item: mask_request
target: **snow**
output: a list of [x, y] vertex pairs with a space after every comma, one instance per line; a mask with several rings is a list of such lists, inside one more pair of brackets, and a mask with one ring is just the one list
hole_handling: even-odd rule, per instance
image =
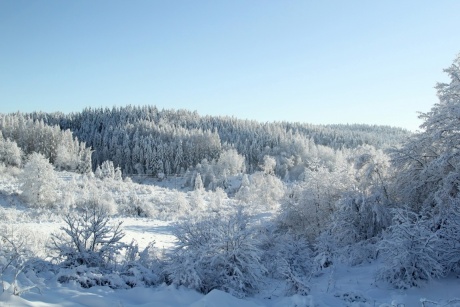
[[[345, 268], [336, 273], [336, 279], [332, 289], [327, 290], [327, 277], [320, 277], [312, 290], [312, 294], [307, 296], [294, 295], [289, 297], [255, 298], [238, 299], [225, 292], [214, 290], [206, 295], [181, 287], [168, 286], [164, 285], [154, 288], [143, 288], [139, 287], [126, 290], [113, 290], [107, 287], [95, 287], [88, 289], [83, 289], [75, 285], [69, 285], [51, 284], [40, 292], [32, 291], [24, 294], [20, 297], [12, 295], [6, 291], [0, 295], [0, 306], [17, 306], [48, 307], [63, 306], [68, 307], [91, 306], [105, 307], [154, 306], [177, 307], [187, 306], [196, 307], [210, 307], [214, 306], [225, 307], [236, 306], [240, 307], [277, 306], [357, 306], [421, 306], [421, 298], [442, 304], [459, 295], [459, 279], [453, 278], [434, 282], [424, 289], [396, 290], [377, 287], [372, 283], [368, 273], [375, 269], [371, 266], [364, 266], [356, 269]], [[458, 301], [446, 306], [460, 306]], [[436, 306], [433, 304], [427, 304], [427, 306]]]
[[[40, 291], [33, 289], [20, 297], [11, 295], [7, 290], [0, 295], [0, 306], [22, 306], [45, 307], [64, 306], [68, 307], [79, 306], [106, 306], [110, 307], [121, 306], [169, 306], [173, 307], [184, 306], [204, 307], [219, 306], [223, 307], [230, 306], [246, 307], [267, 306], [421, 306], [420, 298], [424, 298], [430, 301], [441, 302], [460, 296], [460, 280], [454, 277], [433, 281], [425, 287], [420, 289], [398, 290], [392, 289], [387, 285], [377, 284], [374, 280], [374, 275], [380, 264], [378, 262], [354, 267], [344, 266], [326, 269], [316, 276], [311, 276], [311, 295], [305, 296], [296, 295], [288, 297], [282, 296], [283, 292], [276, 283], [268, 284], [266, 290], [251, 298], [239, 299], [216, 289], [205, 295], [180, 287], [162, 285], [155, 288], [143, 288], [139, 287], [127, 290], [114, 290], [107, 287], [95, 287], [88, 289], [84, 289], [74, 284], [60, 284], [56, 282], [46, 283], [40, 287]], [[158, 248], [170, 249], [174, 246], [175, 240], [171, 233], [175, 224], [168, 222], [151, 219], [133, 218], [122, 218], [124, 230], [126, 234], [124, 241], [129, 242], [134, 238], [142, 248], [146, 246], [153, 240]], [[55, 222], [30, 222], [22, 224], [23, 228], [33, 233], [45, 234], [57, 230], [61, 225]], [[447, 306], [460, 306], [460, 304]]]
[[123, 239], [124, 242], [128, 243], [134, 240], [138, 243], [140, 248], [145, 248], [150, 242], [155, 241], [155, 246], [160, 249], [171, 249], [175, 244], [176, 240], [172, 234], [172, 222], [167, 222], [153, 219], [141, 218], [118, 218], [123, 221], [123, 229], [126, 235]]
[[[385, 284], [375, 282], [374, 275], [382, 263], [376, 261], [371, 263], [355, 266], [340, 265], [328, 268], [310, 277], [309, 284], [312, 292], [307, 296], [285, 296], [283, 285], [276, 281], [267, 281], [266, 287], [254, 296], [241, 299], [216, 289], [205, 295], [183, 287], [168, 286], [164, 284], [153, 288], [138, 287], [126, 290], [122, 289], [116, 290], [106, 287], [94, 287], [85, 289], [76, 284], [61, 284], [51, 278], [38, 283], [38, 287], [24, 293], [20, 296], [13, 295], [7, 290], [0, 294], [0, 306], [63, 307], [92, 306], [110, 307], [147, 306], [168, 306], [172, 307], [189, 306], [197, 307], [214, 306], [226, 307], [235, 306], [241, 307], [274, 306], [422, 306], [422, 298], [427, 306], [460, 306], [460, 302], [453, 300], [460, 297], [460, 280], [455, 276], [434, 280], [423, 287], [404, 290], [396, 290]], [[18, 198], [17, 185], [11, 178], [1, 177], [0, 182], [0, 211], [1, 223], [20, 233], [30, 235], [34, 250], [39, 255], [44, 255], [47, 237], [63, 225], [58, 216], [49, 211], [26, 209]], [[149, 218], [142, 218], [114, 216], [113, 222], [123, 221], [123, 229], [126, 235], [122, 240], [129, 244], [134, 239], [141, 249], [153, 241], [159, 250], [170, 250], [176, 245], [176, 239], [172, 234], [175, 226], [175, 222]], [[169, 198], [176, 190], [165, 184], [164, 188], [144, 187], [136, 187], [136, 193], [141, 196], [150, 195], [153, 188], [162, 198]], [[270, 218], [271, 212], [260, 212], [257, 219]], [[67, 173], [60, 176], [67, 181], [72, 180]], [[8, 289], [10, 285], [4, 280], [3, 288]], [[127, 193], [125, 188], [119, 188], [120, 193]]]

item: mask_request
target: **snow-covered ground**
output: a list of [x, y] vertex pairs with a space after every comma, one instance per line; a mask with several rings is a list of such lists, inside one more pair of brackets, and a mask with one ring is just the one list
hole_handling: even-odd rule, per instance
[[[296, 295], [289, 297], [282, 297], [283, 289], [275, 282], [270, 284], [255, 297], [243, 299], [239, 299], [221, 291], [215, 290], [206, 295], [200, 294], [192, 290], [163, 285], [155, 288], [135, 288], [127, 290], [116, 290], [106, 287], [96, 287], [84, 289], [75, 284], [61, 284], [55, 281], [47, 281], [42, 283], [38, 289], [33, 289], [20, 297], [11, 295], [7, 290], [0, 295], [0, 306], [33, 306], [37, 307], [74, 306], [196, 306], [344, 306], [422, 306], [421, 298], [442, 304], [438, 305], [428, 303], [424, 306], [442, 306], [449, 300], [460, 296], [460, 280], [453, 277], [441, 280], [434, 280], [424, 288], [420, 289], [399, 290], [391, 289], [388, 285], [376, 284], [374, 280], [374, 275], [380, 263], [373, 263], [354, 267], [344, 266], [326, 269], [310, 279], [311, 294], [307, 296]], [[134, 238], [142, 248], [153, 240], [159, 249], [168, 249], [174, 246], [175, 238], [171, 233], [174, 223], [145, 218], [123, 218], [123, 228], [126, 234], [124, 241], [128, 243]], [[24, 222], [17, 225], [17, 229], [26, 229], [31, 233], [37, 234], [38, 238], [52, 232], [57, 231], [62, 224], [58, 222]], [[446, 306], [460, 306], [460, 300], [458, 302]], [[7, 283], [3, 286], [7, 288]]]
[[425, 289], [395, 290], [376, 286], [373, 282], [372, 274], [375, 270], [375, 265], [359, 267], [349, 268], [341, 268], [332, 273], [328, 272], [322, 276], [312, 279], [312, 295], [304, 296], [295, 295], [290, 297], [274, 296], [258, 296], [253, 298], [239, 299], [221, 291], [215, 290], [204, 296], [192, 290], [163, 285], [155, 288], [135, 288], [127, 290], [114, 290], [107, 287], [95, 287], [88, 289], [83, 289], [76, 285], [63, 285], [56, 282], [52, 282], [41, 288], [40, 292], [33, 290], [24, 294], [20, 297], [11, 295], [7, 290], [0, 295], [0, 306], [34, 306], [38, 307], [65, 306], [167, 306], [175, 307], [180, 306], [312, 306], [422, 306], [421, 298], [440, 304], [428, 303], [424, 306], [460, 306], [460, 300], [447, 305], [448, 300], [459, 296], [459, 279], [448, 279], [433, 282]]
[[[357, 266], [336, 266], [325, 269], [309, 279], [311, 290], [310, 295], [306, 296], [297, 295], [286, 297], [283, 284], [267, 281], [266, 287], [252, 297], [240, 299], [215, 289], [206, 295], [181, 287], [163, 285], [153, 288], [138, 287], [126, 290], [114, 290], [108, 287], [94, 287], [85, 289], [76, 284], [61, 284], [52, 278], [37, 281], [38, 287], [24, 293], [20, 296], [13, 295], [7, 290], [9, 286], [7, 278], [3, 283], [3, 291], [0, 295], [0, 306], [68, 307], [79, 306], [107, 306], [111, 307], [126, 306], [193, 306], [197, 307], [212, 306], [236, 306], [240, 307], [261, 306], [460, 306], [460, 284], [460, 280], [454, 276], [440, 280], [434, 280], [424, 287], [405, 290], [395, 290], [388, 285], [375, 282], [374, 276], [381, 264], [376, 262]], [[35, 253], [39, 256], [46, 255], [45, 246], [50, 234], [57, 231], [64, 225], [54, 212], [45, 210], [32, 210], [24, 208], [17, 196], [18, 189], [13, 177], [3, 175], [0, 181], [0, 223], [8, 229], [29, 237]], [[168, 221], [151, 218], [127, 217], [115, 215], [114, 222], [123, 220], [122, 226], [126, 235], [123, 240], [128, 243], [134, 240], [143, 248], [153, 241], [159, 250], [168, 250], [174, 247], [175, 239], [173, 232], [175, 226], [174, 221]], [[133, 188], [138, 197], [151, 198], [160, 201], [167, 201], [175, 191], [167, 186], [160, 188], [137, 185]], [[121, 187], [112, 191], [117, 198], [133, 192]], [[71, 176], [61, 175], [63, 181], [72, 181]]]

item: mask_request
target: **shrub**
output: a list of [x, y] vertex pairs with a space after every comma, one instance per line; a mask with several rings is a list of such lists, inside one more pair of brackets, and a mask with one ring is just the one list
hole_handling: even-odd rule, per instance
[[122, 221], [113, 226], [109, 225], [109, 215], [106, 209], [98, 204], [97, 201], [88, 201], [83, 205], [81, 210], [68, 213], [64, 217], [65, 226], [60, 229], [64, 232], [52, 235], [51, 249], [57, 252], [59, 259], [63, 260], [62, 265], [65, 267], [71, 267], [83, 265], [91, 267], [104, 267], [109, 264], [125, 245], [120, 241], [124, 235], [121, 229]]
[[262, 247], [265, 252], [262, 259], [264, 264], [268, 270], [269, 276], [276, 279], [285, 281], [287, 286], [285, 295], [292, 295], [296, 294], [305, 295], [309, 294], [310, 290], [307, 280], [311, 273], [312, 267], [311, 250], [308, 243], [304, 238], [295, 236], [291, 233], [280, 233], [267, 227]]
[[443, 268], [440, 262], [437, 247], [439, 243], [439, 239], [436, 233], [431, 230], [429, 226], [429, 221], [420, 218], [414, 213], [406, 209], [397, 209], [395, 213], [393, 224], [388, 230], [381, 242], [378, 245], [379, 251], [382, 253], [384, 265], [377, 275], [377, 279], [386, 281], [397, 288], [404, 289], [412, 287], [419, 287], [425, 282], [433, 278], [442, 276], [443, 272]]
[[188, 221], [178, 224], [175, 232], [178, 242], [178, 246], [170, 258], [170, 262], [166, 269], [168, 279], [172, 284], [187, 286], [203, 293], [207, 293], [214, 289], [220, 289], [239, 297], [255, 292], [260, 288], [262, 276], [266, 273], [266, 269], [261, 262], [262, 251], [259, 247], [260, 242], [256, 236], [254, 230], [248, 227], [248, 216], [239, 209], [235, 214], [228, 216], [221, 216], [217, 214], [213, 216], [208, 216], [196, 221]]
[[19, 295], [32, 289], [37, 287], [34, 283], [27, 278], [23, 273], [30, 271], [35, 260], [35, 253], [28, 247], [31, 244], [29, 235], [21, 231], [14, 230], [4, 226], [0, 230], [0, 275], [2, 286], [2, 291], [8, 290], [13, 295]]

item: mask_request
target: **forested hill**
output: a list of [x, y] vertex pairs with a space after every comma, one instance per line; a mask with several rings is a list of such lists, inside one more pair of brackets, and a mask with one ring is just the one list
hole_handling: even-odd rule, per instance
[[276, 172], [280, 176], [299, 165], [305, 165], [318, 155], [327, 156], [338, 150], [347, 150], [366, 144], [379, 148], [386, 148], [397, 144], [411, 134], [404, 129], [385, 126], [353, 125], [317, 125], [282, 122], [261, 123], [256, 121], [238, 119], [233, 117], [211, 116], [201, 116], [196, 112], [184, 110], [159, 110], [154, 106], [128, 106], [120, 108], [87, 108], [81, 112], [68, 114], [35, 112], [30, 114], [17, 114], [9, 116], [22, 116], [35, 122], [41, 122], [50, 126], [59, 126], [61, 130], [70, 130], [79, 140], [84, 142], [94, 150], [92, 157], [93, 168], [107, 160], [113, 161], [114, 165], [120, 167], [124, 174], [144, 174], [155, 175], [162, 173], [167, 175], [181, 173], [206, 159], [208, 161], [217, 160], [222, 152], [232, 148], [245, 158], [247, 172], [254, 172], [261, 164], [265, 155], [275, 157], [277, 163]]
[[68, 115], [35, 113], [31, 115], [34, 119], [42, 119], [49, 125], [58, 125], [63, 129], [69, 129], [81, 140], [94, 149], [93, 164], [98, 165], [107, 160], [111, 160], [122, 168], [124, 173], [178, 173], [182, 170], [199, 163], [204, 159], [210, 161], [218, 158], [222, 150], [232, 147], [245, 157], [248, 170], [252, 171], [261, 163], [264, 156], [269, 155], [276, 157], [305, 161], [305, 155], [314, 144], [330, 147], [334, 149], [353, 148], [363, 144], [368, 144], [380, 148], [395, 145], [408, 136], [408, 132], [403, 129], [379, 126], [355, 125], [342, 125], [320, 126], [305, 124], [281, 122], [277, 123], [260, 123], [256, 121], [242, 120], [231, 117], [200, 116], [195, 112], [183, 110], [158, 110], [155, 106], [129, 107], [106, 109], [86, 109], [82, 112]]

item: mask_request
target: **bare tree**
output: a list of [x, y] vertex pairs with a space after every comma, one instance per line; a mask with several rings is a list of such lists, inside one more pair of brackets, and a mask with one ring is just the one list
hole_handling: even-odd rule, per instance
[[112, 225], [109, 224], [109, 215], [106, 209], [93, 200], [86, 203], [80, 212], [72, 212], [65, 215], [64, 220], [65, 226], [61, 228], [63, 233], [52, 235], [51, 249], [57, 252], [59, 258], [64, 260], [63, 266], [71, 266], [86, 265], [90, 267], [103, 267], [114, 260], [114, 258], [125, 245], [120, 241], [124, 236], [121, 226], [122, 222]]

